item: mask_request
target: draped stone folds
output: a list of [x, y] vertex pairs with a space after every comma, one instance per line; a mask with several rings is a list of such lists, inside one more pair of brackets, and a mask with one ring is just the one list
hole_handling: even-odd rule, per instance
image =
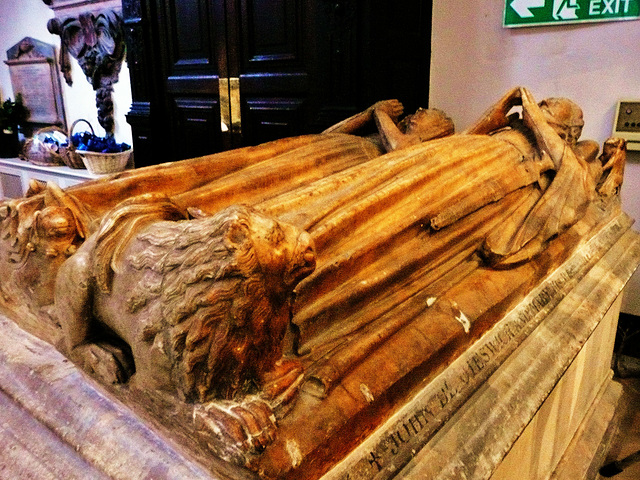
[[[308, 232], [316, 245], [316, 270], [297, 286], [293, 302], [288, 357], [297, 357], [304, 374], [296, 401], [280, 418], [275, 440], [250, 465], [265, 477], [317, 477], [352, 448], [413, 393], [452, 362], [588, 238], [620, 212], [618, 197], [599, 197], [584, 162], [567, 162], [558, 168], [531, 143], [519, 149], [518, 143], [487, 135], [453, 135], [382, 155], [378, 146], [364, 138], [341, 134], [323, 134], [291, 138], [208, 156], [121, 173], [62, 191], [52, 189], [30, 198], [12, 201], [4, 206], [1, 282], [5, 305], [28, 304], [36, 316], [46, 309], [54, 286], [51, 278], [64, 258], [39, 254], [36, 213], [54, 205], [70, 211], [77, 227], [64, 250], [70, 256], [119, 202], [146, 193], [162, 194], [181, 209], [210, 216], [233, 204], [248, 204], [260, 212]], [[39, 335], [55, 343], [55, 327], [40, 328]], [[45, 275], [35, 271], [43, 265], [48, 265]]]

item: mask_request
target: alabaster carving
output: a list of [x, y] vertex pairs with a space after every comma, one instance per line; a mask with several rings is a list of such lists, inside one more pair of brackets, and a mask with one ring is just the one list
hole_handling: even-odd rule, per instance
[[[52, 343], [132, 405], [141, 405], [195, 445], [269, 478], [317, 478], [466, 349], [599, 228], [620, 213], [618, 194], [624, 169], [625, 143], [615, 138], [606, 142], [602, 154], [595, 142], [578, 140], [584, 123], [579, 107], [567, 99], [548, 99], [538, 104], [526, 88], [512, 88], [474, 125], [458, 135], [444, 112], [423, 109], [401, 121], [402, 105], [394, 100], [380, 102], [320, 134], [286, 139], [204, 157], [125, 172], [62, 191], [52, 185], [28, 198], [6, 201], [3, 208], [0, 284], [4, 306], [18, 314], [20, 325]], [[178, 426], [166, 420], [179, 409], [187, 420]]]
[[[169, 201], [150, 196], [128, 200], [105, 216], [100, 227], [60, 269], [57, 278], [53, 316], [62, 327], [63, 349], [75, 362], [107, 383], [123, 383], [135, 372], [136, 388], [165, 390], [188, 402], [203, 405], [197, 412], [201, 422], [214, 433], [224, 429], [240, 444], [245, 438], [234, 438], [235, 430], [245, 428], [253, 434], [247, 441], [258, 442], [260, 430], [272, 428], [270, 407], [256, 398], [247, 403], [226, 404], [235, 414], [227, 419], [220, 405], [205, 405], [214, 400], [234, 400], [265, 391], [272, 399], [289, 388], [281, 378], [277, 391], [266, 379], [282, 356], [282, 343], [289, 321], [290, 297], [294, 287], [315, 268], [315, 255], [309, 234], [260, 214], [248, 207], [232, 206], [214, 216], [189, 219], [187, 213]], [[97, 326], [108, 327], [130, 350], [133, 365], [128, 365], [127, 352], [120, 350], [117, 343], [105, 341], [94, 333]], [[302, 373], [298, 365], [289, 365], [289, 377], [292, 383]]]

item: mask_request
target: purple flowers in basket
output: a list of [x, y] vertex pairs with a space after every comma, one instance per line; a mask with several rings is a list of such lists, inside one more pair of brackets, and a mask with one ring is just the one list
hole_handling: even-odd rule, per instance
[[116, 153], [125, 151], [131, 148], [127, 143], [116, 143], [114, 136], [99, 137], [89, 132], [84, 132], [80, 133], [72, 134], [71, 140], [77, 151], [85, 151], [105, 153]]

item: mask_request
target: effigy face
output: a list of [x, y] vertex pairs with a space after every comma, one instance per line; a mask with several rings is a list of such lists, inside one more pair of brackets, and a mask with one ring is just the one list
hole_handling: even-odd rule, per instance
[[[447, 411], [480, 386], [491, 366], [517, 346], [517, 340], [536, 322], [509, 317], [526, 297], [540, 291], [536, 312], [549, 308], [563, 295], [566, 278], [580, 277], [630, 226], [622, 218], [618, 196], [624, 164], [625, 142], [610, 140], [600, 157], [592, 143], [573, 142], [570, 147], [557, 131], [575, 120], [563, 100], [558, 103], [568, 119], [541, 111], [526, 89], [513, 89], [468, 133], [438, 138], [381, 155], [379, 147], [355, 135], [327, 134], [286, 139], [259, 146], [123, 173], [62, 191], [50, 184], [44, 192], [4, 203], [0, 255], [1, 301], [19, 325], [53, 345], [125, 404], [151, 418], [164, 434], [177, 440], [203, 463], [215, 456], [235, 466], [231, 477], [252, 472], [264, 478], [319, 478], [378, 428], [389, 423], [416, 394], [430, 388], [462, 359], [466, 366], [438, 386], [437, 392], [403, 420], [404, 434], [395, 427], [373, 435], [379, 442], [361, 458], [335, 470], [334, 478], [371, 478], [390, 466], [419, 435], [424, 445]], [[509, 109], [522, 104], [524, 117], [507, 126]], [[504, 329], [493, 343], [478, 343], [493, 328]], [[560, 265], [577, 261], [567, 275], [554, 279]], [[573, 257], [587, 242], [590, 246], [581, 263]]]

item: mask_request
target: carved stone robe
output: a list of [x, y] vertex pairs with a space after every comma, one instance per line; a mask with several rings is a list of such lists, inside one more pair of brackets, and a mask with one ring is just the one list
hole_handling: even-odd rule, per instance
[[[318, 257], [317, 270], [298, 287], [293, 323], [301, 331], [297, 341], [303, 354], [318, 348], [323, 355], [336, 343], [344, 343], [344, 335], [357, 332], [418, 290], [432, 290], [434, 298], [455, 282], [449, 278], [462, 265], [482, 263], [477, 254], [491, 237], [516, 230], [539, 201], [548, 182], [541, 182], [541, 173], [550, 169], [527, 138], [519, 134], [503, 138], [480, 135], [454, 135], [383, 155], [375, 144], [363, 138], [345, 134], [326, 134], [291, 138], [190, 160], [117, 174], [107, 182], [100, 180], [66, 190], [95, 216], [99, 216], [124, 198], [151, 190], [164, 193], [181, 206], [198, 208], [211, 214], [230, 204], [245, 203], [308, 231], [315, 241]], [[400, 292], [383, 307], [374, 307], [396, 289]], [[540, 249], [536, 248], [522, 256], [525, 261]]]
[[[245, 203], [308, 231], [315, 242], [318, 258], [316, 271], [298, 286], [292, 321], [291, 349], [297, 351], [305, 367], [305, 382], [294, 409], [279, 422], [278, 437], [259, 458], [260, 470], [273, 475], [291, 468], [286, 442], [293, 437], [302, 457], [340, 441], [342, 429], [359, 429], [348, 442], [365, 433], [370, 424], [358, 416], [373, 404], [377, 415], [388, 415], [396, 401], [432, 377], [491, 326], [527, 289], [562, 261], [588, 229], [600, 221], [586, 214], [581, 231], [570, 231], [529, 262], [552, 237], [562, 232], [540, 226], [543, 237], [534, 236], [533, 249], [504, 247], [541, 202], [554, 205], [546, 195], [559, 177], [564, 182], [560, 192], [572, 189], [586, 206], [590, 198], [584, 168], [570, 164], [562, 175], [551, 170], [553, 166], [522, 134], [510, 139], [480, 135], [454, 135], [383, 155], [376, 145], [362, 138], [338, 133], [290, 138], [209, 156], [126, 172], [66, 190], [90, 220], [100, 217], [125, 198], [151, 191], [167, 194], [178, 205], [213, 213], [230, 204]], [[503, 251], [496, 261], [510, 267], [500, 271], [486, 266], [494, 251]], [[575, 211], [569, 222], [557, 223], [563, 229], [580, 220], [585, 211]], [[561, 195], [555, 204], [563, 209]]]

